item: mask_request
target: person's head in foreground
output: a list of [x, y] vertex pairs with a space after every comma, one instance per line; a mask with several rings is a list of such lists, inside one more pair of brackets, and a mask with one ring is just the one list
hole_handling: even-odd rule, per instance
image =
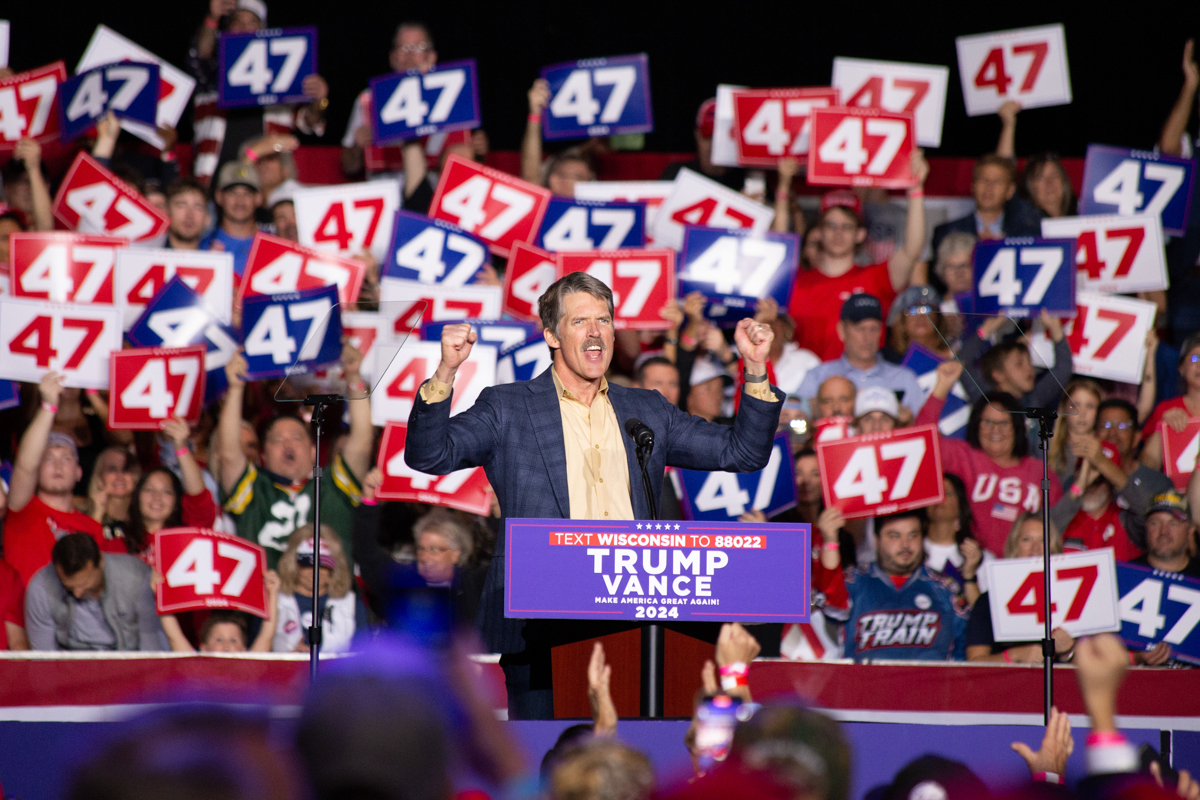
[[618, 741], [598, 738], [586, 741], [570, 749], [559, 757], [550, 781], [551, 797], [555, 800], [648, 800], [654, 788], [654, 773], [649, 759], [640, 752]]

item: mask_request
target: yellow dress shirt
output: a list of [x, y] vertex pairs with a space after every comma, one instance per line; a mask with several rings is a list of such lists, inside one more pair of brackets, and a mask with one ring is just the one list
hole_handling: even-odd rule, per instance
[[[630, 475], [620, 427], [608, 395], [608, 381], [602, 378], [600, 388], [590, 406], [585, 405], [565, 389], [553, 365], [551, 371], [558, 398], [563, 427], [570, 513], [571, 519], [624, 520], [634, 519], [630, 490]], [[451, 387], [431, 377], [420, 389], [421, 399], [428, 403], [444, 401], [450, 397]], [[776, 402], [777, 398], [767, 382], [745, 384], [746, 393], [760, 400]]]

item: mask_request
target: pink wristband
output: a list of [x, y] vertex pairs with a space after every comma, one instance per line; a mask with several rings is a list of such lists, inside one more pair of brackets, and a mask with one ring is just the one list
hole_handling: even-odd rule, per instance
[[207, 17], [204, 22], [205, 27], [215, 30], [219, 27], [219, 20], [215, 19], [211, 17]]
[[183, 447], [176, 448], [174, 452], [177, 458], [181, 458], [184, 454], [190, 454], [190, 449], [186, 446], [181, 446]]
[[377, 499], [373, 497], [368, 497], [361, 497], [361, 501], [364, 505], [371, 506], [376, 506], [378, 503]]
[[56, 414], [58, 410], [58, 406], [45, 401], [41, 401], [41, 407], [46, 410], [53, 414]]
[[541, 118], [541, 114], [530, 113], [527, 117], [528, 121], [535, 122], [539, 122], [540, 124]]
[[723, 677], [733, 677], [744, 676], [748, 674], [749, 668], [745, 662], [735, 662], [735, 663], [719, 667], [719, 674]]
[[1010, 664], [1014, 663], [1012, 659], [1008, 650], [1006, 649], [1003, 653], [1003, 658], [1005, 662]]
[[924, 192], [922, 188], [909, 189], [907, 193], [908, 197], [913, 198], [920, 198], [924, 196]]
[[825, 542], [821, 545], [823, 549], [832, 551], [840, 549], [840, 542], [836, 541], [830, 542]]
[[1086, 742], [1086, 747], [1116, 745], [1127, 743], [1127, 738], [1118, 732], [1094, 732], [1088, 735]]
[[251, 162], [257, 162], [259, 157], [257, 153], [250, 147], [245, 147], [243, 154], [246, 159]]

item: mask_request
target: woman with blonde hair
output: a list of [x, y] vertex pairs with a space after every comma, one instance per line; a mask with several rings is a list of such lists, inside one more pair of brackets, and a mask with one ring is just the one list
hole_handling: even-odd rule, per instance
[[86, 511], [94, 520], [102, 525], [105, 538], [109, 540], [125, 538], [130, 519], [130, 510], [134, 489], [140, 478], [141, 470], [136, 459], [124, 445], [112, 445], [101, 451], [94, 462], [87, 489]]
[[359, 597], [352, 591], [353, 575], [337, 534], [329, 525], [322, 525], [319, 554], [314, 547], [313, 528], [312, 524], [301, 527], [292, 533], [278, 565], [280, 580], [276, 629], [272, 647], [273, 652], [306, 651], [309, 646], [307, 631], [313, 620], [313, 569], [319, 569], [321, 595], [316, 600], [317, 613], [322, 621], [322, 651], [334, 653], [349, 651], [353, 638], [366, 632], [368, 621], [365, 607]]
[[1050, 467], [1058, 476], [1064, 488], [1069, 486], [1082, 465], [1085, 454], [1099, 450], [1099, 442], [1095, 432], [1098, 407], [1105, 398], [1100, 385], [1092, 379], [1077, 377], [1069, 381], [1065, 387], [1065, 393], [1061, 398], [1049, 450]]

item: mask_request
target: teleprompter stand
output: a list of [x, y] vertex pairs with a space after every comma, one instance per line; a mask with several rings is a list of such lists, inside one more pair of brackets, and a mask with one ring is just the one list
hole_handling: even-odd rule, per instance
[[313, 408], [312, 424], [314, 429], [316, 454], [313, 472], [314, 490], [314, 560], [312, 593], [313, 591], [313, 612], [308, 634], [310, 657], [310, 683], [315, 682], [318, 675], [319, 654], [322, 637], [322, 619], [319, 613], [320, 583], [321, 511], [321, 479], [323, 472], [320, 461], [322, 432], [325, 410], [332, 405], [342, 402], [345, 398], [336, 394], [322, 394], [318, 395], [308, 395], [302, 403]]
[[1053, 701], [1053, 665], [1055, 650], [1052, 634], [1051, 608], [1050, 533], [1050, 492], [1048, 447], [1058, 413], [1054, 408], [1028, 408], [1024, 410], [1026, 418], [1038, 420], [1038, 433], [1042, 455], [1043, 477], [1041, 482], [1043, 537], [1043, 591], [1044, 637], [1041, 642], [1043, 658], [1044, 696], [1044, 724], [1048, 725]]

